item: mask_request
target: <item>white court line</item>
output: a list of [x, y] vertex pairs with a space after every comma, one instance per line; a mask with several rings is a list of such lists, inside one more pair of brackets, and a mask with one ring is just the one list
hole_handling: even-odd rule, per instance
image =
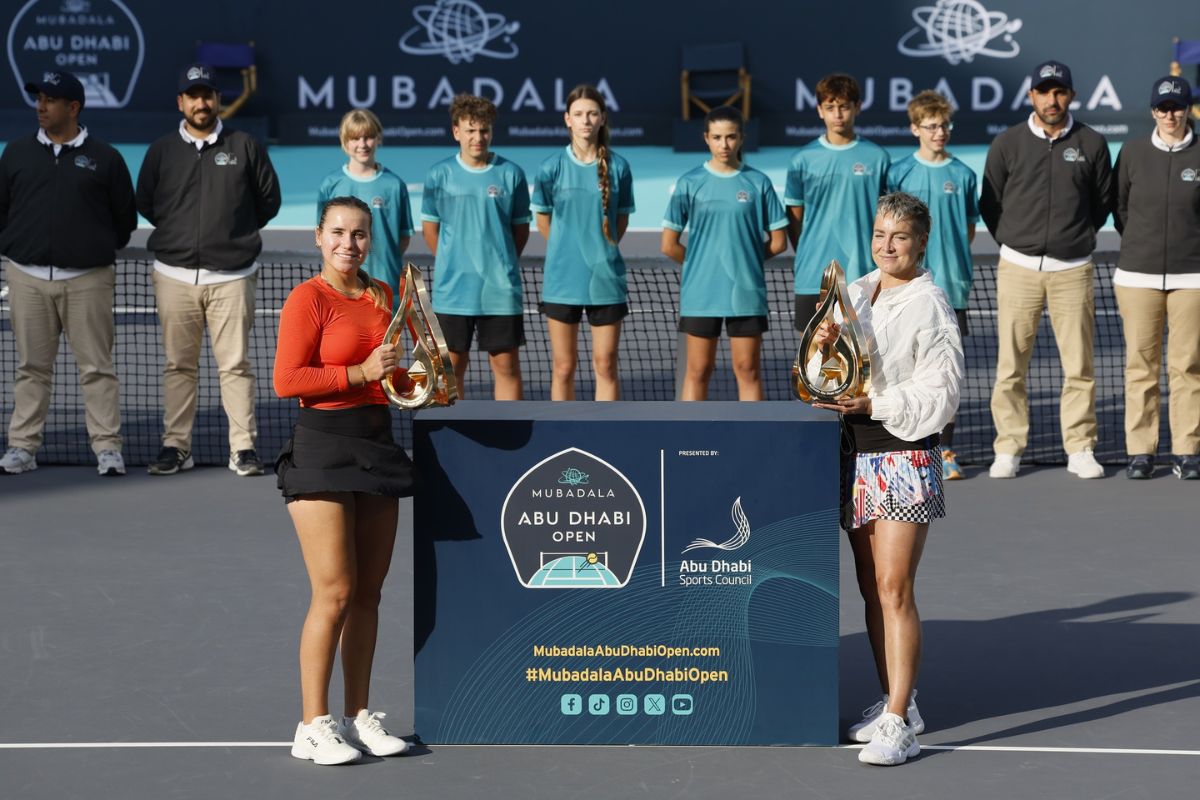
[[[0, 743], [0, 750], [63, 749], [134, 749], [157, 748], [275, 748], [290, 747], [294, 742], [93, 742], [89, 743], [69, 742]], [[972, 745], [924, 745], [920, 749], [931, 751], [996, 752], [1066, 754], [1137, 755], [1200, 756], [1200, 750], [1141, 749], [1135, 748], [1092, 748]], [[433, 745], [439, 748], [461, 748], [476, 747], [499, 748], [536, 748], [555, 747], [578, 748], [629, 748], [629, 745]], [[840, 745], [831, 749], [862, 749], [863, 745]], [[670, 747], [676, 750], [686, 746], [674, 745], [670, 746], [639, 745], [643, 747]]]

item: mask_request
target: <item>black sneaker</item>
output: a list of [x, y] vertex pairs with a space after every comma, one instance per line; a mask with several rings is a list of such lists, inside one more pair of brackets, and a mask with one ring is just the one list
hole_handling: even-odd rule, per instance
[[182, 450], [174, 447], [164, 446], [160, 451], [156, 459], [148, 465], [147, 472], [151, 475], [170, 475], [181, 471], [190, 470], [195, 466], [189, 451]]
[[1126, 469], [1126, 474], [1129, 479], [1149, 479], [1152, 475], [1154, 471], [1154, 463], [1152, 455], [1133, 455]]
[[1196, 455], [1188, 456], [1177, 456], [1172, 470], [1174, 475], [1181, 480], [1189, 480], [1200, 479], [1200, 456]]
[[264, 465], [254, 449], [247, 449], [231, 453], [228, 465], [229, 469], [233, 471], [239, 476], [258, 476], [264, 474]]

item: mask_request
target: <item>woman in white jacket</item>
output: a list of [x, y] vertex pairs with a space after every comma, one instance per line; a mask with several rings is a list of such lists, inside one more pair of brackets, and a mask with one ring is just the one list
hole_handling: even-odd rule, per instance
[[[915, 736], [925, 729], [915, 704], [915, 684], [921, 655], [921, 625], [914, 598], [915, 577], [931, 520], [945, 516], [938, 434], [957, 411], [963, 368], [962, 344], [955, 315], [944, 294], [921, 267], [931, 226], [927, 207], [914, 196], [897, 192], [879, 199], [871, 250], [877, 269], [849, 286], [849, 295], [866, 337], [872, 366], [871, 385], [867, 396], [813, 405], [842, 413], [844, 441], [842, 526], [848, 531], [883, 698], [864, 713], [863, 720], [849, 729], [850, 738], [867, 743], [858, 758], [865, 763], [894, 766], [921, 752]], [[824, 323], [817, 336], [819, 344], [832, 344], [838, 333], [838, 324]]]

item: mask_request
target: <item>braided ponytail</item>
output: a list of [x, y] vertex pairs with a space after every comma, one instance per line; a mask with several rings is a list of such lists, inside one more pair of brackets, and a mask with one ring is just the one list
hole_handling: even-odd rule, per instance
[[[606, 141], [600, 145], [598, 149], [597, 169], [600, 187], [602, 204], [602, 229], [605, 239], [612, 244], [616, 244], [610, 229], [609, 208], [611, 189], [609, 174], [608, 149]], [[607, 127], [604, 126], [602, 137], [607, 140]]]
[[[616, 244], [610, 228], [609, 210], [611, 190], [610, 171], [611, 166], [609, 149], [610, 139], [609, 129], [606, 121], [598, 130], [597, 172], [602, 204], [602, 214], [601, 227], [605, 238], [609, 243]], [[607, 113], [603, 96], [592, 85], [582, 84], [575, 87], [566, 97], [566, 107], [569, 111], [572, 104], [578, 100], [585, 99], [595, 102], [603, 113]]]

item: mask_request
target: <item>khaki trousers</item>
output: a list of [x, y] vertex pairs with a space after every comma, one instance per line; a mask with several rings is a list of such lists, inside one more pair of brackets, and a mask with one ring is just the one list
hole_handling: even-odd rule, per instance
[[1167, 361], [1169, 396], [1169, 417], [1172, 451], [1177, 455], [1200, 455], [1200, 289], [1163, 290], [1116, 286], [1115, 290], [1122, 319], [1126, 346], [1125, 407], [1126, 451], [1131, 454], [1157, 454], [1160, 424], [1160, 371], [1164, 330], [1169, 326]]
[[33, 277], [10, 265], [6, 273], [10, 290], [11, 323], [18, 353], [18, 363], [14, 384], [14, 407], [10, 421], [7, 445], [36, 453], [42, 444], [45, 420], [50, 404], [55, 363], [61, 334], [65, 333], [78, 368], [90, 446], [95, 454], [107, 449], [120, 451], [123, 445], [120, 430], [119, 385], [113, 362], [114, 326], [113, 312], [115, 267], [95, 268], [74, 279], [54, 281]]
[[1026, 269], [1000, 259], [997, 276], [998, 331], [998, 355], [996, 375], [991, 401], [991, 409], [997, 433], [993, 447], [996, 454], [1022, 455], [1027, 445], [1029, 426], [1026, 376], [1043, 308], [1048, 308], [1063, 371], [1063, 384], [1060, 399], [1060, 419], [1064, 449], [1069, 455], [1094, 446], [1098, 436], [1095, 408], [1093, 267], [1091, 263], [1065, 271], [1045, 272]]
[[231, 452], [254, 448], [257, 435], [255, 415], [255, 379], [249, 363], [249, 336], [254, 317], [257, 275], [220, 284], [193, 285], [165, 277], [155, 271], [153, 279], [165, 353], [164, 380], [164, 445], [189, 451], [197, 403], [198, 369], [204, 330], [207, 324], [211, 349], [218, 368], [221, 400], [229, 423], [229, 444]]

